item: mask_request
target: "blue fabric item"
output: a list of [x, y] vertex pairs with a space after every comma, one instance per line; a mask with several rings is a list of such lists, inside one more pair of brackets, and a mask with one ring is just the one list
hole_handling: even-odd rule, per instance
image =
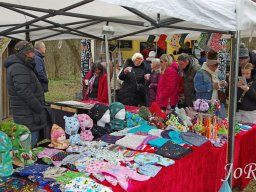
[[42, 176], [42, 172], [46, 171], [48, 167], [49, 168], [50, 166], [49, 165], [39, 164], [34, 164], [36, 165], [32, 165], [24, 167], [23, 169], [18, 172], [21, 176], [39, 175]]
[[205, 70], [201, 69], [196, 73], [196, 74], [194, 78], [194, 87], [196, 91], [196, 99], [204, 99], [211, 100], [213, 89], [212, 80], [210, 75]]
[[159, 137], [159, 138], [152, 140], [149, 141], [148, 144], [154, 147], [159, 148], [167, 142], [171, 140], [170, 139], [162, 138]]
[[39, 132], [41, 131], [35, 131], [31, 132], [31, 144], [32, 148], [36, 145], [39, 140]]
[[169, 136], [171, 141], [175, 144], [191, 144], [183, 140], [180, 136], [181, 132], [175, 131], [171, 131], [170, 133], [169, 131]]
[[147, 133], [152, 129], [156, 129], [156, 127], [145, 124], [140, 125], [139, 127], [135, 128], [129, 130], [128, 133], [132, 133], [141, 132]]
[[195, 133], [189, 131], [187, 132], [182, 132], [180, 135], [181, 139], [182, 139], [187, 142], [195, 146], [199, 146], [198, 147], [202, 145], [208, 141], [209, 140], [205, 137], [201, 135], [199, 135]]
[[227, 180], [225, 180], [222, 185], [219, 191], [220, 192], [232, 192], [232, 191], [229, 185]]
[[156, 176], [159, 171], [160, 171], [162, 167], [148, 164], [141, 166], [138, 168], [138, 172], [144, 175], [152, 177]]

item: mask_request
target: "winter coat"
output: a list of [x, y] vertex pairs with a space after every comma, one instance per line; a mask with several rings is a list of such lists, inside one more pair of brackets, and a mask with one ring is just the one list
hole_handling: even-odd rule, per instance
[[[108, 90], [107, 79], [107, 75], [104, 71], [103, 73], [99, 78], [99, 82], [97, 96], [97, 101], [105, 103], [108, 103]], [[93, 76], [93, 75], [92, 71], [89, 71], [86, 75], [85, 79], [90, 80]], [[88, 87], [87, 85], [84, 93], [84, 99], [82, 100], [88, 100], [88, 95], [87, 90], [88, 92]]]
[[[246, 92], [243, 98], [241, 103], [238, 103], [238, 109], [240, 109], [246, 111], [252, 111], [256, 110], [256, 79], [254, 75], [252, 86], [251, 84], [249, 91]], [[240, 99], [243, 92], [244, 91], [240, 88], [238, 88], [237, 95], [237, 100], [239, 100]], [[251, 82], [253, 80], [247, 80], [247, 83]]]
[[[119, 75], [119, 79], [124, 81], [118, 93], [117, 97], [118, 101], [126, 105], [136, 106], [141, 105], [145, 105], [145, 90], [144, 79], [145, 71], [144, 64], [138, 65], [140, 66], [135, 66], [131, 59], [128, 59], [124, 67]], [[124, 69], [127, 67], [132, 67], [132, 71], [126, 74], [124, 74]], [[137, 89], [137, 85], [139, 85], [141, 89]]]
[[40, 83], [35, 73], [34, 65], [35, 67], [34, 61], [32, 62], [25, 61], [24, 56], [14, 54], [9, 56], [5, 62], [5, 66], [7, 69], [7, 86], [9, 95], [10, 103], [10, 107], [12, 111], [13, 119], [15, 123], [24, 125], [28, 127], [32, 131], [37, 131], [46, 128], [47, 124], [47, 120], [46, 113], [45, 109], [43, 108], [44, 104], [44, 93]]
[[35, 50], [35, 68], [37, 72], [37, 76], [39, 81], [40, 82], [44, 92], [48, 92], [48, 80], [46, 71], [45, 67], [44, 58], [43, 60], [44, 56], [37, 50]]
[[183, 77], [183, 85], [184, 91], [185, 103], [189, 106], [193, 106], [193, 101], [195, 101], [196, 97], [196, 92], [195, 92], [193, 79], [194, 79], [196, 73], [201, 67], [195, 59], [190, 59], [189, 64], [189, 65], [186, 70], [183, 70], [182, 79]]
[[179, 88], [179, 80], [180, 78], [178, 72], [178, 66], [176, 62], [173, 62], [164, 72], [164, 73], [160, 75], [160, 77], [157, 89], [156, 98], [156, 103], [161, 107], [167, 107], [168, 103], [169, 98], [170, 100], [170, 104], [171, 106], [175, 106], [178, 102]]
[[150, 79], [148, 83], [149, 95], [148, 102], [148, 106], [151, 106], [151, 103], [155, 101], [156, 101], [156, 97], [157, 89], [160, 77], [160, 72], [158, 71], [153, 71], [150, 76]]

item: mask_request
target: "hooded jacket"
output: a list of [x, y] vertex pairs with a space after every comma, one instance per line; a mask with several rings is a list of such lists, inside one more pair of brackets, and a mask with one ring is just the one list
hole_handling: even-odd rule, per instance
[[48, 80], [46, 71], [45, 67], [44, 58], [43, 60], [44, 56], [37, 50], [35, 50], [35, 68], [37, 72], [37, 76], [39, 81], [40, 82], [44, 92], [48, 92]]
[[9, 56], [5, 62], [5, 66], [7, 69], [7, 85], [10, 101], [10, 107], [12, 111], [13, 117], [15, 123], [24, 125], [29, 127], [30, 131], [37, 131], [46, 128], [47, 124], [46, 112], [43, 107], [44, 105], [44, 94], [42, 88], [38, 79], [37, 78], [36, 73], [34, 69], [35, 64], [31, 61], [26, 61], [24, 55], [13, 54]]

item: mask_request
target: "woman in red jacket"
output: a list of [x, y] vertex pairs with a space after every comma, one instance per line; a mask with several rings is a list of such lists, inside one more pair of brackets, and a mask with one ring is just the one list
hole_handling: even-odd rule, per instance
[[178, 66], [176, 62], [169, 56], [165, 54], [164, 54], [160, 57], [161, 67], [161, 73], [157, 89], [156, 97], [156, 101], [159, 106], [163, 109], [167, 109], [165, 108], [169, 105], [171, 105], [171, 107], [175, 107], [177, 105], [178, 101], [180, 78], [179, 74], [178, 73]]
[[103, 66], [99, 63], [95, 63], [92, 68], [91, 71], [88, 72], [84, 80], [85, 86], [86, 84], [86, 89], [84, 95], [84, 99], [82, 100], [95, 100], [101, 102], [108, 103], [108, 96], [107, 79], [107, 75], [104, 70]]

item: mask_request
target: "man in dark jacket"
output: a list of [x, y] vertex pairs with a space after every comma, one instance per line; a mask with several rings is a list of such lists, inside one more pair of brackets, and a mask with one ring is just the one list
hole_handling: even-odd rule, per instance
[[34, 60], [35, 55], [33, 45], [26, 41], [19, 41], [15, 46], [16, 54], [10, 55], [5, 62], [5, 66], [7, 69], [7, 84], [8, 92], [10, 100], [10, 106], [13, 115], [13, 119], [15, 123], [20, 124], [27, 126], [30, 130], [32, 135], [32, 146], [34, 146], [39, 138], [39, 133], [42, 129], [43, 132], [47, 127], [47, 116], [46, 112], [44, 108], [44, 94], [41, 86], [37, 78], [34, 67], [35, 67]]
[[239, 75], [241, 75], [240, 67], [241, 68], [242, 68], [248, 63], [249, 63], [253, 64], [254, 68], [253, 73], [256, 74], [256, 54], [254, 52], [250, 52], [249, 50], [244, 43], [242, 43], [240, 44], [239, 55]]
[[44, 43], [39, 41], [35, 43], [35, 68], [37, 72], [37, 76], [39, 81], [40, 82], [44, 92], [48, 92], [48, 80], [46, 71], [45, 66], [44, 57], [46, 49], [45, 45]]

